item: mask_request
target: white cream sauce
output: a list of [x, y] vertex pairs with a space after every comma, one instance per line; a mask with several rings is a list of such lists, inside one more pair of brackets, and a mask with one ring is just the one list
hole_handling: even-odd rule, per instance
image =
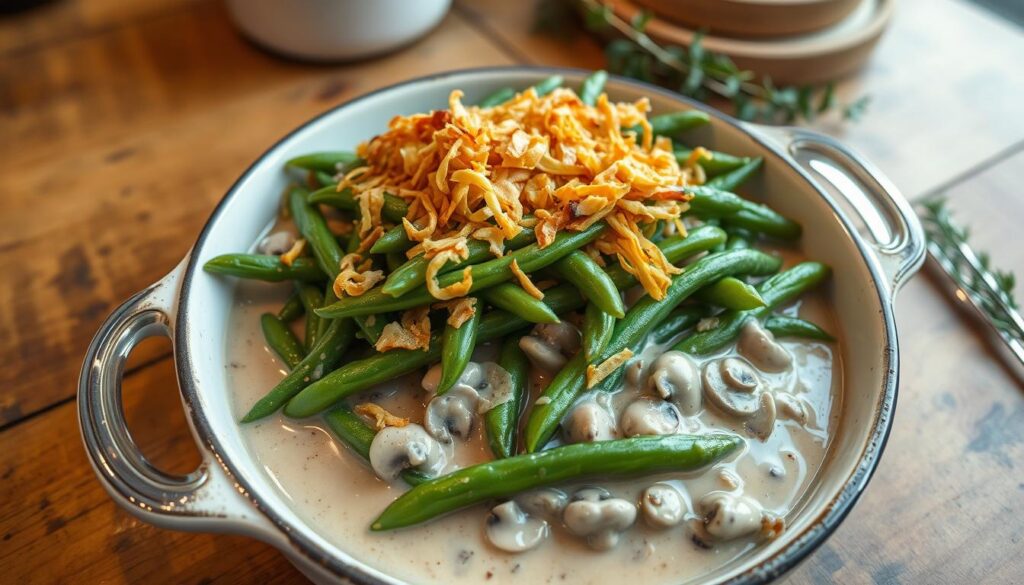
[[[838, 357], [830, 344], [782, 338], [781, 343], [793, 354], [795, 368], [782, 373], [761, 373], [771, 388], [794, 394], [806, 402], [812, 412], [806, 425], [780, 419], [764, 443], [743, 433], [742, 423], [723, 417], [705, 403], [701, 415], [685, 419], [683, 432], [731, 431], [746, 436], [746, 445], [726, 460], [699, 472], [666, 474], [628, 481], [593, 481], [559, 487], [569, 493], [584, 485], [600, 485], [616, 496], [636, 503], [644, 489], [660, 481], [679, 490], [686, 506], [685, 520], [677, 526], [658, 530], [639, 518], [611, 551], [595, 552], [560, 526], [553, 526], [546, 542], [520, 555], [499, 551], [485, 539], [486, 505], [477, 506], [420, 526], [387, 533], [370, 533], [370, 522], [405, 489], [400, 482], [393, 487], [376, 477], [368, 465], [333, 438], [319, 420], [293, 421], [277, 416], [243, 427], [249, 448], [297, 514], [328, 540], [355, 557], [398, 578], [414, 583], [606, 583], [627, 574], [631, 582], [673, 583], [696, 578], [727, 563], [758, 545], [756, 540], [747, 538], [701, 546], [693, 539], [700, 498], [713, 491], [725, 491], [754, 498], [768, 512], [784, 519], [796, 507], [821, 465], [831, 433], [835, 428], [840, 402], [842, 374]], [[232, 341], [228, 344], [229, 382], [238, 418], [285, 374], [284, 366], [263, 342], [258, 319], [262, 312], [277, 311], [291, 287], [243, 282], [237, 287], [237, 308], [231, 320]], [[356, 401], [373, 400], [397, 415], [421, 422], [428, 394], [420, 387], [421, 372], [369, 391]], [[457, 442], [449, 450], [449, 469], [491, 459], [480, 423], [476, 425], [468, 442]], [[783, 312], [815, 321], [829, 331], [838, 331], [821, 295], [809, 295]], [[612, 398], [617, 413], [643, 391], [636, 384], [628, 384]], [[667, 348], [651, 345], [638, 355], [648, 364]], [[479, 348], [475, 361], [493, 360], [494, 346]], [[736, 353], [733, 347], [697, 362]], [[539, 376], [533, 388], [535, 397], [545, 380]]]

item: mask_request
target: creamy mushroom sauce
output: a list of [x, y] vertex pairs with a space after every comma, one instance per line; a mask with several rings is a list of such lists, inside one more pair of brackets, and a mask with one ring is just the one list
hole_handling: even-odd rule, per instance
[[[806, 425], [779, 417], [770, 436], [763, 442], [746, 433], [742, 423], [721, 414], [705, 400], [702, 412], [683, 423], [683, 432], [731, 431], [746, 437], [743, 449], [710, 468], [688, 474], [665, 474], [628, 481], [591, 481], [558, 487], [570, 496], [583, 486], [603, 487], [616, 497], [638, 504], [645, 490], [655, 484], [667, 484], [679, 490], [685, 508], [682, 522], [664, 529], [645, 517], [644, 507], [638, 508], [635, 523], [621, 534], [615, 547], [598, 553], [560, 524], [551, 526], [547, 538], [532, 550], [520, 553], [503, 552], [487, 542], [486, 523], [490, 508], [480, 505], [417, 527], [386, 533], [371, 533], [368, 528], [372, 520], [405, 489], [400, 481], [392, 486], [377, 478], [368, 464], [337, 443], [319, 420], [291, 421], [278, 415], [241, 428], [252, 453], [298, 515], [323, 536], [353, 556], [393, 576], [414, 583], [560, 583], [604, 583], [627, 572], [631, 581], [658, 584], [696, 579], [758, 546], [756, 538], [744, 537], [724, 542], [695, 539], [701, 514], [719, 500], [722, 492], [755, 500], [770, 514], [783, 518], [797, 507], [821, 464], [838, 416], [842, 381], [841, 363], [831, 344], [782, 338], [780, 342], [794, 357], [794, 368], [780, 373], [760, 373], [770, 387], [791, 393], [803, 400], [810, 410]], [[234, 397], [235, 413], [239, 419], [285, 372], [282, 362], [264, 345], [258, 315], [279, 308], [289, 287], [240, 281], [227, 352], [226, 380]], [[421, 388], [422, 371], [365, 393], [361, 398], [375, 401], [394, 413], [421, 423], [429, 395]], [[468, 439], [445, 446], [449, 470], [491, 459], [479, 419]], [[780, 312], [812, 320], [831, 332], [839, 331], [819, 292]], [[624, 382], [625, 387], [611, 398], [616, 415], [640, 395], [653, 396], [640, 384]], [[638, 356], [648, 365], [668, 348], [650, 344]], [[494, 360], [495, 347], [489, 344], [478, 349], [475, 361]], [[734, 347], [697, 361], [699, 365], [737, 352]], [[535, 397], [546, 380], [538, 374], [531, 390]]]

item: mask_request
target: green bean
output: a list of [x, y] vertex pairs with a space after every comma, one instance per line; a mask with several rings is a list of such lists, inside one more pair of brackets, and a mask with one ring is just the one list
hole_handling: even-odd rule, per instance
[[[323, 297], [322, 306], [335, 302], [338, 298], [334, 293], [332, 280], [325, 283]], [[319, 322], [317, 333], [317, 338], [322, 337], [330, 323], [330, 320], [321, 318]]]
[[295, 320], [304, 313], [304, 308], [297, 292], [293, 292], [286, 302], [279, 311], [277, 315], [279, 319], [287, 323]]
[[582, 83], [579, 95], [582, 102], [589, 106], [594, 106], [599, 96], [603, 91], [608, 78], [608, 73], [603, 70], [598, 70], [589, 75]]
[[403, 252], [390, 252], [385, 255], [385, 262], [390, 274], [405, 264], [407, 260]]
[[[718, 227], [710, 226], [702, 226], [692, 230], [685, 236], [673, 236], [659, 241], [657, 245], [670, 263], [674, 264], [695, 254], [706, 251], [726, 241], [726, 233]], [[615, 264], [606, 268], [606, 272], [618, 289], [622, 290], [635, 286], [638, 282], [636, 277], [626, 271], [622, 266]]]
[[516, 314], [533, 323], [559, 323], [559, 318], [546, 304], [533, 296], [516, 283], [506, 282], [483, 290], [478, 293], [481, 298], [494, 307]]
[[784, 240], [795, 240], [799, 238], [802, 232], [801, 225], [783, 216], [766, 206], [748, 202], [744, 209], [723, 218], [731, 225]]
[[458, 327], [446, 323], [441, 339], [441, 376], [436, 391], [437, 395], [444, 394], [457, 382], [471, 359], [476, 345], [476, 341], [483, 309], [481, 301], [477, 300], [474, 311], [472, 316]]
[[305, 351], [300, 343], [284, 321], [272, 313], [266, 313], [261, 316], [261, 327], [267, 344], [284, 362], [290, 368], [296, 367], [305, 356]]
[[[358, 415], [353, 412], [347, 405], [341, 405], [324, 414], [324, 419], [331, 431], [344, 443], [363, 459], [369, 462], [369, 453], [372, 442], [376, 434], [375, 430]], [[409, 484], [414, 486], [427, 481], [428, 477], [416, 471], [406, 470], [401, 474], [404, 481]]]
[[808, 321], [802, 319], [780, 315], [770, 315], [764, 321], [764, 327], [770, 331], [777, 337], [797, 337], [830, 342], [835, 340], [834, 337], [817, 325]]
[[290, 266], [283, 263], [278, 256], [251, 254], [226, 254], [215, 257], [204, 264], [204, 270], [211, 273], [228, 275], [243, 278], [274, 282], [294, 280], [305, 282], [314, 282], [323, 281], [327, 276], [314, 260], [307, 258], [296, 258]]
[[375, 345], [383, 332], [384, 328], [391, 319], [385, 314], [376, 314], [372, 315], [365, 315], [354, 317], [353, 318], [359, 330], [359, 335], [371, 345]]
[[370, 249], [370, 253], [379, 254], [394, 252], [404, 252], [410, 248], [415, 244], [408, 236], [403, 224], [399, 224], [384, 232], [377, 240]]
[[553, 91], [562, 85], [564, 79], [559, 75], [554, 75], [543, 80], [534, 85], [533, 87], [538, 96], [543, 96]]
[[246, 423], [261, 419], [274, 413], [279, 408], [298, 394], [301, 390], [321, 377], [324, 373], [333, 369], [354, 338], [354, 325], [351, 319], [339, 319], [331, 323], [317, 345], [308, 352], [307, 356], [266, 395], [257, 402], [243, 418], [241, 422]]
[[[699, 157], [696, 162], [703, 169], [707, 176], [712, 178], [727, 172], [733, 171], [750, 162], [752, 160], [746, 157], [737, 157], [726, 153], [707, 150], [711, 158]], [[677, 147], [674, 151], [675, 158], [679, 164], [684, 164], [692, 154], [693, 149]]]
[[705, 354], [721, 348], [736, 338], [746, 321], [751, 318], [762, 318], [778, 307], [820, 283], [827, 277], [830, 271], [829, 266], [816, 262], [804, 262], [767, 279], [757, 287], [767, 306], [749, 311], [728, 311], [718, 316], [718, 325], [713, 329], [692, 334], [676, 344], [673, 349], [693, 355]]
[[719, 189], [725, 191], [734, 191], [743, 184], [760, 169], [763, 163], [763, 159], [761, 157], [752, 159], [742, 166], [734, 170], [716, 177], [708, 181], [705, 186]]
[[490, 94], [478, 103], [478, 106], [482, 108], [488, 108], [500, 105], [515, 97], [516, 91], [512, 88], [508, 87], [504, 87]]
[[671, 471], [691, 471], [710, 465], [732, 452], [744, 442], [739, 436], [725, 434], [651, 436], [562, 446], [541, 452], [495, 460], [461, 469], [447, 475], [430, 480], [404, 493], [384, 510], [371, 526], [374, 531], [389, 530], [421, 523], [446, 513], [481, 502], [509, 497], [531, 489], [592, 477], [604, 479], [625, 478]]
[[[598, 237], [605, 228], [605, 223], [599, 222], [580, 232], [563, 231], [557, 234], [553, 242], [541, 250], [535, 243], [498, 258], [469, 267], [472, 278], [471, 293], [488, 288], [509, 280], [513, 276], [509, 267], [514, 259], [524, 273], [531, 273], [545, 267], [574, 250], [586, 245]], [[435, 300], [425, 285], [394, 299], [376, 288], [356, 297], [348, 297], [317, 311], [323, 317], [332, 318], [401, 310], [431, 303]], [[440, 287], [445, 288], [461, 281], [464, 274], [460, 271], [441, 275], [437, 280]]]
[[589, 300], [603, 311], [617, 318], [621, 318], [625, 313], [623, 302], [616, 284], [600, 266], [583, 251], [575, 250], [551, 265], [551, 271], [555, 272], [562, 280], [567, 281], [577, 286]]
[[[299, 231], [311, 247], [318, 264], [332, 281], [340, 271], [340, 261], [344, 255], [334, 235], [329, 229], [323, 216], [313, 205], [307, 202], [308, 191], [298, 187], [293, 187], [289, 195], [290, 206], [294, 221]], [[311, 312], [307, 306], [307, 318]]]
[[[390, 274], [382, 287], [381, 292], [393, 297], [399, 297], [425, 283], [427, 269], [429, 262], [422, 253], [409, 260]], [[464, 267], [482, 262], [493, 256], [488, 243], [478, 240], [471, 239], [467, 241], [468, 255], [466, 259], [458, 262], [446, 262], [439, 271], [439, 276]], [[532, 229], [528, 228], [522, 230], [519, 234], [505, 242], [505, 251], [515, 250], [534, 242], [534, 233]]]
[[324, 297], [316, 287], [309, 285], [297, 284], [296, 289], [305, 310], [306, 317], [305, 324], [305, 330], [304, 347], [310, 349], [314, 347], [318, 338], [320, 331], [321, 318], [314, 311], [321, 307], [324, 301]]
[[661, 344], [666, 342], [677, 335], [694, 326], [702, 319], [710, 315], [709, 309], [702, 305], [686, 305], [677, 308], [673, 311], [660, 323], [656, 327], [651, 334], [652, 339], [657, 343]]
[[510, 400], [491, 408], [485, 415], [485, 423], [490, 449], [496, 458], [505, 458], [512, 456], [516, 449], [516, 437], [519, 419], [529, 388], [529, 377], [530, 363], [519, 345], [520, 336], [512, 336], [504, 340], [498, 359], [498, 364], [510, 374]]
[[[285, 408], [286, 415], [296, 418], [311, 416], [329, 407], [340, 399], [367, 389], [375, 385], [416, 370], [439, 359], [441, 351], [441, 336], [436, 334], [432, 337], [428, 350], [407, 350], [397, 349], [345, 364], [306, 388], [292, 399]], [[496, 339], [530, 326], [529, 322], [519, 316], [495, 309], [482, 317], [476, 340], [481, 343]], [[557, 314], [576, 309], [583, 305], [583, 298], [572, 285], [561, 285], [547, 290], [544, 301]]]
[[732, 226], [786, 240], [798, 239], [802, 231], [800, 225], [764, 205], [755, 203], [728, 192], [708, 186], [702, 187], [685, 187], [684, 192], [694, 195], [690, 202], [690, 211], [701, 218], [720, 218], [726, 221]]
[[765, 306], [765, 302], [761, 297], [755, 287], [734, 277], [726, 277], [713, 284], [706, 287], [697, 293], [697, 298], [706, 303], [729, 309], [748, 310], [759, 308]]
[[756, 235], [751, 232], [743, 228], [728, 226], [725, 228], [728, 235], [728, 239], [726, 243], [726, 249], [743, 249], [752, 247]]
[[321, 171], [313, 171], [313, 176], [318, 184], [320, 188], [329, 185], [336, 184], [334, 176], [327, 172]]
[[311, 192], [307, 197], [307, 201], [312, 204], [322, 204], [346, 211], [359, 213], [359, 204], [355, 199], [350, 189], [337, 190], [337, 183], [331, 183]]
[[717, 218], [729, 215], [743, 209], [746, 200], [734, 193], [706, 186], [684, 187], [685, 192], [693, 197], [689, 202], [688, 212], [703, 218]]
[[[339, 192], [336, 184], [326, 186], [309, 194], [307, 200], [312, 204], [325, 204], [346, 211], [359, 213], [359, 204], [349, 189], [344, 189]], [[384, 218], [393, 222], [400, 222], [406, 215], [408, 211], [408, 204], [401, 198], [385, 192], [381, 213]]]
[[682, 132], [707, 124], [710, 119], [709, 115], [699, 110], [685, 110], [654, 116], [649, 121], [651, 125], [653, 134], [657, 136], [675, 137]]
[[590, 301], [587, 305], [584, 315], [582, 331], [582, 348], [587, 360], [592, 360], [601, 354], [611, 339], [615, 324], [616, 318], [598, 307]]
[[347, 168], [353, 168], [362, 160], [352, 152], [342, 151], [336, 152], [320, 152], [312, 153], [292, 158], [286, 162], [286, 166], [304, 169], [314, 171], [320, 171], [334, 173], [341, 171]]
[[[662, 300], [646, 296], [637, 301], [616, 325], [612, 338], [605, 350], [595, 362], [599, 363], [624, 349], [633, 347], [645, 338], [648, 331], [659, 323], [680, 303], [699, 289], [726, 276], [741, 274], [769, 274], [778, 269], [781, 260], [753, 250], [736, 250], [713, 255], [701, 259], [691, 265], [681, 274], [674, 277]], [[525, 428], [526, 451], [534, 453], [545, 445], [569, 408], [585, 389], [587, 361], [583, 352], [579, 352], [552, 380], [543, 393], [545, 402], [536, 401]]]

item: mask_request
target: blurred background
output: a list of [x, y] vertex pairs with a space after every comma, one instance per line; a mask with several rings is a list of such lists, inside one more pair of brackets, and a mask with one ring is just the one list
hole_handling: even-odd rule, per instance
[[[961, 274], [952, 282], [936, 264], [906, 287], [899, 305], [904, 361], [900, 407], [885, 459], [856, 512], [818, 552], [789, 578], [791, 582], [1019, 582], [1024, 569], [1020, 548], [1024, 525], [1015, 512], [1024, 507], [1024, 398], [1021, 371], [1002, 343], [1013, 331], [979, 321], [967, 301], [980, 294], [991, 324], [997, 308], [1014, 305], [1012, 273], [1024, 269], [1024, 198], [1019, 187], [1024, 171], [1024, 0], [810, 0], [800, 3], [758, 0], [144, 0], [0, 0], [0, 272], [0, 357], [0, 563], [9, 582], [294, 582], [300, 575], [270, 547], [241, 538], [166, 532], [144, 525], [115, 507], [94, 478], [79, 444], [74, 401], [75, 380], [88, 341], [102, 319], [122, 300], [160, 278], [186, 254], [213, 207], [243, 170], [276, 140], [311, 117], [356, 96], [403, 80], [453, 69], [516, 64], [601, 69], [659, 84], [756, 123], [803, 125], [841, 138], [879, 166], [931, 222], [935, 244], [953, 254], [964, 244], [991, 254], [982, 260], [991, 280]], [[134, 353], [125, 383], [125, 410], [145, 453], [168, 471], [188, 472], [198, 460], [179, 407], [169, 343], [151, 339]]]

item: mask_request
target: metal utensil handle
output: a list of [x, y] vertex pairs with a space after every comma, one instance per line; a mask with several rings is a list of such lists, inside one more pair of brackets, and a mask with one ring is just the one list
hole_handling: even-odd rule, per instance
[[122, 407], [121, 384], [128, 355], [142, 339], [162, 335], [173, 337], [174, 299], [177, 293], [178, 278], [185, 262], [158, 283], [135, 295], [119, 307], [106, 319], [89, 346], [80, 376], [78, 392], [79, 422], [83, 440], [89, 459], [105, 488], [118, 504], [145, 520], [160, 525], [185, 530], [228, 530], [231, 523], [251, 523], [251, 518], [245, 519], [245, 508], [226, 473], [204, 451], [204, 462], [193, 472], [183, 476], [165, 473], [148, 462], [134, 442], [127, 428]]
[[832, 188], [830, 192], [840, 195], [865, 223], [872, 247], [894, 293], [923, 263], [926, 252], [926, 238], [920, 222], [912, 207], [895, 186], [879, 169], [856, 152], [829, 136], [799, 128], [779, 128], [756, 126], [752, 129], [759, 134], [766, 134], [793, 158], [800, 152], [812, 152], [840, 168], [844, 176], [830, 177], [800, 161], [793, 161], [815, 175], [815, 180], [827, 182]]

